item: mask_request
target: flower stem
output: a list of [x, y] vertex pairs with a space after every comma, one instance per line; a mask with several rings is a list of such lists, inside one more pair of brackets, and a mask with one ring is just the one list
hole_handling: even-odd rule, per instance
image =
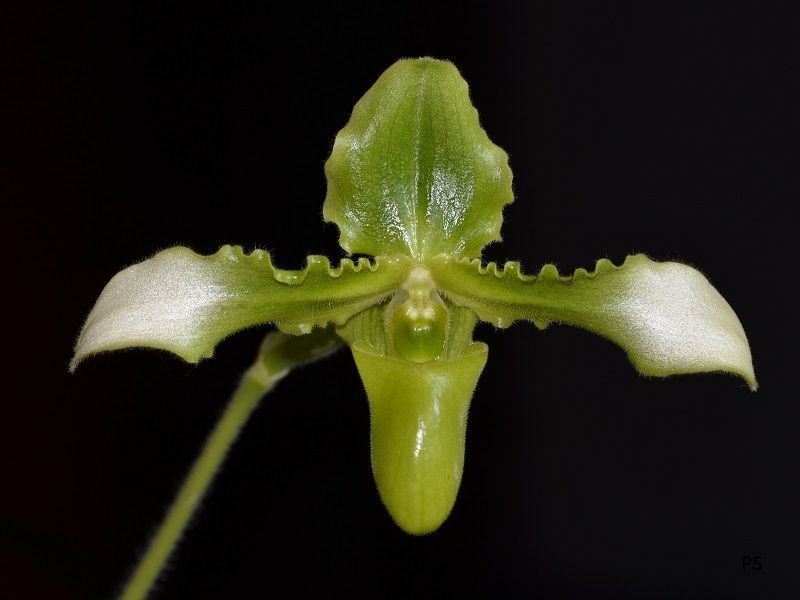
[[341, 341], [330, 328], [297, 337], [274, 332], [267, 335], [262, 344], [257, 360], [245, 373], [240, 383], [196, 460], [155, 536], [120, 595], [120, 600], [138, 600], [146, 597], [177, 543], [188, 522], [197, 508], [227, 453], [246, 421], [261, 399], [292, 368], [328, 355], [340, 347]]

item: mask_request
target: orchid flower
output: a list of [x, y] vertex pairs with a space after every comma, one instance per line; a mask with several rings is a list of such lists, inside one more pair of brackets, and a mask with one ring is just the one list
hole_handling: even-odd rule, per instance
[[309, 255], [305, 269], [292, 271], [277, 268], [266, 251], [227, 246], [207, 257], [183, 247], [167, 249], [118, 273], [106, 285], [82, 328], [70, 369], [93, 354], [130, 347], [166, 349], [192, 364], [213, 355], [215, 344], [239, 330], [264, 324], [275, 325], [209, 439], [149, 549], [122, 595], [127, 599], [145, 596], [245, 420], [262, 396], [291, 369], [348, 345], [365, 388], [370, 410], [371, 464], [380, 497], [396, 524], [412, 535], [433, 532], [444, 522], [454, 505], [462, 474], [468, 408], [488, 355], [488, 347], [471, 337], [479, 320], [504, 328], [517, 321], [530, 321], [542, 330], [555, 321], [597, 333], [622, 347], [639, 373], [651, 376], [717, 371], [740, 375], [753, 390], [757, 389], [747, 337], [733, 309], [697, 269], [675, 262], [656, 262], [641, 254], [628, 257], [620, 266], [601, 258], [591, 270], [579, 269], [567, 276], [548, 263], [535, 274], [526, 274], [518, 262], [482, 263], [482, 248], [500, 239], [503, 207], [513, 201], [512, 178], [506, 153], [489, 140], [471, 103], [466, 83], [452, 63], [427, 58], [399, 61], [383, 73], [355, 106], [348, 124], [338, 133], [325, 169], [328, 185], [323, 217], [338, 226], [343, 251], [362, 258], [343, 258], [336, 267], [325, 257]]

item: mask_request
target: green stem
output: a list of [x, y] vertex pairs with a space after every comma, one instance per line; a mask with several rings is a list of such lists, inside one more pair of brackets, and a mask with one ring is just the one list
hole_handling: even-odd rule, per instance
[[331, 330], [318, 330], [311, 334], [297, 337], [276, 333], [269, 333], [262, 344], [258, 359], [245, 373], [240, 384], [197, 458], [159, 529], [120, 595], [120, 600], [137, 600], [145, 598], [172, 552], [191, 517], [197, 508], [227, 453], [246, 421], [261, 399], [291, 368], [327, 355], [336, 350], [342, 343]]

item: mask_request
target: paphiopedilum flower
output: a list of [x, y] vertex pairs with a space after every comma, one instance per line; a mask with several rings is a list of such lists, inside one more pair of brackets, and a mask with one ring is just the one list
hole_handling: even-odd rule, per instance
[[553, 322], [574, 325], [604, 336], [624, 349], [637, 370], [653, 377], [718, 370], [740, 375], [753, 390], [756, 385], [747, 338], [734, 310], [698, 270], [676, 262], [656, 262], [641, 254], [630, 256], [618, 266], [603, 258], [593, 268], [562, 276], [553, 265], [545, 265], [535, 274], [525, 274], [519, 263], [482, 263], [482, 248], [500, 239], [503, 206], [513, 201], [512, 178], [506, 153], [489, 140], [470, 101], [467, 85], [452, 63], [425, 58], [399, 61], [386, 71], [355, 106], [349, 123], [339, 132], [325, 170], [329, 187], [323, 207], [324, 218], [340, 227], [340, 244], [347, 253], [372, 257], [343, 260], [334, 268], [326, 257], [309, 256], [305, 270], [289, 271], [274, 267], [268, 252], [224, 246], [212, 256], [201, 256], [184, 247], [171, 248], [116, 274], [103, 291], [79, 335], [71, 368], [90, 355], [131, 346], [165, 349], [192, 363], [211, 356], [218, 341], [242, 329], [263, 324], [274, 324], [280, 332], [267, 335], [261, 354], [209, 442], [214, 454], [205, 464], [202, 457], [186, 484], [198, 498], [253, 404], [290, 368], [348, 344], [366, 390], [371, 415], [372, 467], [380, 496], [396, 523], [409, 533], [428, 533], [438, 528], [453, 507], [461, 479], [468, 406], [488, 355], [488, 346], [471, 338], [479, 320], [503, 327], [526, 320], [543, 329]]

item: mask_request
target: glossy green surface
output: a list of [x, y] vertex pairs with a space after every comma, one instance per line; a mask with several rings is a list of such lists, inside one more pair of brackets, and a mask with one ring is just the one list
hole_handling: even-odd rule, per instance
[[578, 268], [572, 276], [561, 276], [554, 265], [545, 265], [536, 276], [523, 274], [519, 263], [509, 261], [502, 269], [493, 263], [483, 266], [479, 261], [440, 256], [429, 264], [433, 276], [451, 301], [475, 311], [481, 319], [504, 328], [517, 319], [530, 320], [543, 329], [550, 321], [575, 325], [604, 336], [622, 347], [636, 368], [643, 374], [657, 376], [716, 371], [728, 372], [741, 376], [754, 391], [757, 387], [748, 341], [741, 323], [729, 304], [699, 271], [686, 265], [673, 262], [656, 262], [641, 254], [628, 257], [620, 267], [605, 259], [598, 261], [593, 272]]
[[282, 270], [274, 267], [268, 253], [259, 249], [247, 254], [238, 246], [223, 246], [217, 253], [203, 257], [184, 247], [171, 248], [120, 272], [107, 284], [85, 322], [70, 367], [72, 371], [87, 355], [129, 347], [146, 347], [169, 350], [190, 363], [211, 356], [217, 343], [236, 331], [259, 324], [274, 323], [284, 332], [294, 334], [310, 333], [314, 327], [343, 323], [353, 315], [387, 298], [403, 281], [409, 269], [409, 259], [402, 257], [383, 257], [375, 261], [343, 259], [338, 267], [332, 267], [327, 257], [309, 256], [305, 270]]
[[486, 344], [476, 343], [466, 348], [461, 358], [450, 361], [432, 361], [420, 364], [377, 354], [361, 344], [352, 345], [352, 352], [367, 393], [371, 422], [371, 462], [376, 483], [382, 500], [395, 522], [404, 530], [413, 534], [424, 534], [437, 529], [449, 514], [454, 504], [462, 476], [468, 408], [477, 382], [486, 362], [488, 351]]
[[426, 58], [399, 61], [386, 70], [355, 106], [349, 122], [337, 135], [332, 153], [325, 166], [328, 188], [323, 210], [324, 219], [336, 223], [340, 230], [340, 244], [347, 252], [380, 255], [403, 253], [419, 261], [443, 253], [474, 257], [480, 255], [482, 246], [499, 239], [503, 206], [512, 201], [511, 176], [506, 153], [490, 141], [479, 123], [477, 111], [470, 102], [467, 84], [452, 63]]
[[390, 320], [391, 324], [391, 336], [394, 349], [399, 357], [412, 362], [421, 363], [433, 360], [441, 355], [444, 350], [447, 331], [448, 319], [447, 310], [441, 302], [432, 302], [421, 308], [416, 305], [412, 299], [408, 299], [391, 312]]
[[[653, 261], [643, 255], [630, 256], [621, 267], [601, 259], [592, 273], [580, 268], [570, 277], [561, 276], [553, 265], [545, 265], [536, 276], [523, 274], [519, 263], [481, 264], [481, 248], [499, 239], [503, 207], [512, 201], [511, 176], [505, 152], [490, 142], [470, 101], [467, 85], [452, 63], [424, 58], [398, 61], [385, 72], [356, 105], [348, 124], [339, 132], [325, 170], [329, 186], [323, 209], [324, 218], [340, 227], [340, 243], [346, 252], [373, 255], [375, 260], [346, 258], [334, 269], [327, 258], [311, 256], [305, 269], [291, 272], [275, 268], [266, 252], [243, 253], [241, 248], [226, 246], [212, 256], [200, 256], [186, 248], [172, 248], [119, 272], [105, 287], [79, 335], [71, 368], [90, 354], [134, 346], [166, 349], [193, 363], [212, 354], [218, 341], [243, 328], [271, 322], [286, 334], [307, 336], [308, 344], [282, 344], [276, 356], [289, 361], [326, 352], [340, 338], [350, 346], [368, 397], [371, 415], [372, 466], [381, 498], [396, 522], [406, 531], [419, 534], [435, 530], [451, 511], [462, 475], [467, 408], [487, 357], [486, 345], [471, 341], [479, 319], [503, 328], [518, 320], [528, 320], [543, 330], [551, 321], [570, 324], [598, 333], [621, 346], [641, 373], [658, 376], [711, 371], [734, 372], [756, 388], [749, 343], [736, 314], [703, 274], [681, 263]], [[264, 363], [271, 378], [281, 365]]]

